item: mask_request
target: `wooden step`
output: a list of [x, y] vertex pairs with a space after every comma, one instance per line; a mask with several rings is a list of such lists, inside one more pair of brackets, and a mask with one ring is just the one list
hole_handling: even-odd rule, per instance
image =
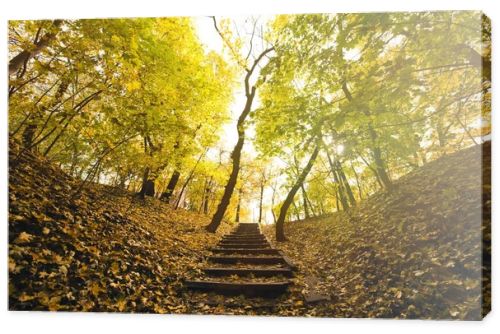
[[225, 236], [221, 239], [266, 239], [263, 235], [245, 236], [231, 235], [227, 235], [229, 236]]
[[287, 264], [285, 260], [281, 257], [274, 256], [266, 257], [244, 256], [211, 256], [207, 259], [214, 263], [233, 264], [237, 263], [250, 264]]
[[247, 230], [237, 230], [232, 233], [235, 234], [255, 234], [253, 235], [258, 234], [263, 234], [259, 231], [261, 230], [255, 229], [256, 230], [251, 230], [245, 229]]
[[204, 271], [207, 275], [214, 276], [232, 276], [230, 275], [247, 276], [252, 275], [256, 277], [270, 277], [280, 275], [287, 277], [292, 277], [293, 273], [290, 269], [284, 268], [248, 268], [205, 268]]
[[264, 243], [268, 243], [268, 241], [264, 239], [263, 240], [245, 239], [223, 239], [218, 243], [240, 243], [249, 244], [256, 243], [254, 244]]
[[215, 253], [232, 254], [261, 254], [276, 255], [280, 255], [279, 251], [278, 249], [266, 248], [212, 248], [211, 251]]
[[245, 239], [241, 240], [223, 240], [218, 243], [232, 244], [236, 243], [247, 244], [268, 244], [267, 240], [250, 240]]
[[273, 298], [285, 292], [290, 284], [290, 281], [268, 282], [230, 282], [207, 280], [189, 280], [184, 283], [187, 288], [196, 290], [213, 291], [222, 294], [234, 295], [241, 294], [249, 296], [257, 296]]
[[225, 240], [228, 239], [235, 239], [256, 240], [266, 240], [266, 239], [263, 235], [249, 236], [227, 235], [229, 236], [225, 236], [221, 239]]
[[233, 243], [231, 244], [227, 243], [223, 243], [218, 245], [219, 248], [251, 248], [249, 249], [261, 248], [265, 249], [266, 248], [270, 248], [270, 246], [268, 243], [264, 244], [249, 244]]

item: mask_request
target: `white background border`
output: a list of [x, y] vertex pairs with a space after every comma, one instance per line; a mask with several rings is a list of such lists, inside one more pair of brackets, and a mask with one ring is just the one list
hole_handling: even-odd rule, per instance
[[[463, 9], [482, 10], [492, 19], [494, 48], [493, 53], [493, 137], [500, 126], [496, 113], [498, 109], [498, 86], [495, 81], [499, 72], [497, 64], [498, 26], [500, 19], [500, 1], [494, 0], [419, 0], [415, 1], [379, 0], [329, 0], [162, 0], [87, 0], [75, 2], [68, 0], [0, 0], [0, 79], [0, 202], [0, 215], [1, 219], [0, 236], [0, 325], [4, 333], [126, 333], [166, 332], [231, 333], [270, 333], [292, 332], [309, 333], [328, 332], [347, 333], [352, 332], [413, 334], [444, 333], [499, 332], [500, 320], [498, 284], [499, 262], [498, 242], [493, 241], [493, 310], [483, 322], [415, 321], [360, 319], [334, 319], [218, 316], [145, 315], [30, 312], [7, 312], [7, 193], [8, 187], [7, 136], [7, 19], [93, 18], [98, 17], [139, 17], [256, 14], [332, 12], [414, 11]], [[493, 204], [499, 203], [498, 172], [500, 147], [493, 138]], [[493, 208], [493, 234], [498, 238], [498, 229], [494, 225], [499, 212]]]

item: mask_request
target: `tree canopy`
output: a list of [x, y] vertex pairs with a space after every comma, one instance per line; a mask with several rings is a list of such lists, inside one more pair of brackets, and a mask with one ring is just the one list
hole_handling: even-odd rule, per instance
[[[153, 18], [37, 21], [11, 21], [9, 25], [9, 114], [10, 136], [23, 144], [24, 150], [35, 151], [55, 162], [69, 174], [81, 179], [82, 183], [99, 182], [137, 192], [140, 197], [155, 196], [174, 206], [213, 215], [210, 231], [216, 229], [221, 220], [255, 220], [278, 223], [348, 209], [378, 190], [390, 191], [394, 180], [438, 157], [478, 143], [490, 132], [489, 118], [491, 46], [488, 23], [478, 12], [451, 12], [279, 15], [264, 19], [253, 17], [238, 21], [209, 17], [214, 36], [224, 47], [218, 50], [208, 48], [196, 27], [195, 20], [188, 18]], [[238, 141], [230, 143], [227, 126], [236, 127]]]

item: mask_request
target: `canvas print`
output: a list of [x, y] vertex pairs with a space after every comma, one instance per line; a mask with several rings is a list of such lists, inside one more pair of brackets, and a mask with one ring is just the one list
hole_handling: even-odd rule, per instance
[[491, 303], [491, 188], [490, 184], [491, 130], [491, 25], [487, 17], [477, 11], [444, 11], [432, 12], [362, 13], [96, 19], [14, 20], [8, 26], [9, 217], [8, 290], [10, 311], [55, 311], [257, 315], [368, 318], [481, 320], [489, 311]]

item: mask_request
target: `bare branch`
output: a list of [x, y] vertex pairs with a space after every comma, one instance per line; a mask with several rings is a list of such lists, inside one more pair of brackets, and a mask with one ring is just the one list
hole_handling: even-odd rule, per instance
[[220, 30], [217, 25], [216, 19], [215, 16], [211, 16], [211, 17], [213, 21], [214, 27], [224, 43], [229, 49], [237, 62], [241, 67], [247, 71], [248, 71], [246, 64], [241, 61], [240, 56], [238, 53], [227, 39]]
[[246, 60], [248, 60], [251, 54], [253, 46], [253, 40], [255, 33], [256, 28], [257, 20], [254, 20], [254, 22], [251, 36], [249, 50], [247, 55], [245, 59]]

